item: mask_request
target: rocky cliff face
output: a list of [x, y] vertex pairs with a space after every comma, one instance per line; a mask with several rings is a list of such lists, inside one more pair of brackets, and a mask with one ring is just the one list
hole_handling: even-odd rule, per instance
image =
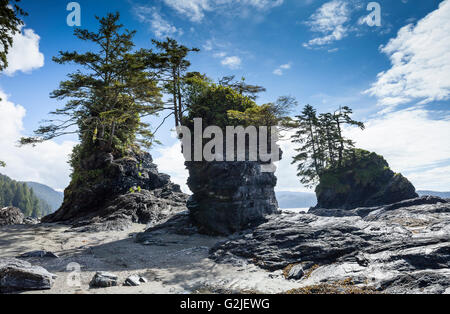
[[73, 177], [70, 185], [65, 191], [64, 203], [58, 211], [42, 219], [43, 222], [63, 222], [73, 224], [78, 227], [87, 226], [94, 231], [98, 230], [125, 229], [131, 222], [144, 223], [156, 223], [178, 212], [186, 210], [185, 204], [188, 196], [182, 193], [179, 186], [171, 182], [169, 176], [158, 172], [157, 167], [154, 163], [150, 154], [143, 152], [138, 153], [132, 152], [127, 157], [116, 159], [112, 154], [102, 153], [97, 154], [82, 162], [82, 172]]
[[188, 185], [193, 193], [188, 202], [187, 206], [190, 211], [192, 220], [198, 226], [200, 231], [206, 233], [227, 235], [264, 221], [266, 215], [275, 213], [279, 210], [274, 190], [277, 180], [274, 173], [261, 172], [261, 164], [257, 162], [244, 161], [242, 162], [186, 162], [189, 175]]
[[388, 163], [383, 157], [376, 154], [361, 150], [356, 150], [355, 156], [350, 158], [342, 168], [338, 169], [332, 169], [325, 171], [321, 178], [320, 184], [317, 186], [316, 191], [318, 201], [317, 208], [330, 208], [351, 209], [359, 207], [366, 207], [384, 205], [418, 197], [414, 187], [403, 175], [394, 173], [389, 167]]
[[315, 209], [306, 214], [285, 214], [269, 217], [268, 222], [239, 236], [217, 245], [211, 252], [211, 258], [219, 262], [239, 265], [245, 262], [253, 263], [270, 271], [284, 273], [293, 280], [297, 280], [300, 287], [312, 287], [325, 284], [333, 285], [340, 282], [351, 282], [358, 287], [368, 287], [376, 291], [391, 293], [450, 293], [450, 204], [445, 200], [435, 197], [423, 197], [389, 205], [351, 210], [331, 209]]

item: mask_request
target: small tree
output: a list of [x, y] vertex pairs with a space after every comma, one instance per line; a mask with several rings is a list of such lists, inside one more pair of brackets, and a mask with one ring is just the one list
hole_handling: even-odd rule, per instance
[[6, 163], [0, 160], [0, 167], [6, 167]]
[[13, 37], [16, 33], [20, 31], [20, 27], [25, 23], [21, 20], [20, 16], [25, 16], [28, 14], [22, 10], [18, 5], [21, 0], [0, 0], [0, 71], [3, 71], [8, 65], [7, 56], [10, 48], [13, 44]]

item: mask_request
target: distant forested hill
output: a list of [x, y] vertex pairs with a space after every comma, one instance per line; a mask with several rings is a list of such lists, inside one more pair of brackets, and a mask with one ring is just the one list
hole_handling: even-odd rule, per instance
[[23, 212], [25, 216], [31, 216], [36, 218], [41, 217], [48, 214], [52, 212], [51, 207], [45, 201], [38, 198], [30, 187], [28, 187], [26, 183], [15, 181], [4, 175], [0, 174], [0, 207], [13, 206], [19, 208]]
[[28, 187], [32, 188], [34, 192], [37, 197], [43, 200], [48, 204], [50, 205], [52, 212], [56, 211], [60, 207], [62, 203], [64, 198], [64, 194], [53, 189], [45, 185], [39, 183], [33, 182], [25, 182], [28, 186]]
[[276, 193], [276, 194], [280, 209], [300, 208], [307, 208], [315, 206], [317, 203], [317, 199], [315, 193], [299, 192], [289, 192], [281, 191]]

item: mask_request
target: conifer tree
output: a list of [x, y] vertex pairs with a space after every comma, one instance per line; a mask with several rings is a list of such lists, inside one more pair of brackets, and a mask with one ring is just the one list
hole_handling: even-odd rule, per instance
[[68, 80], [61, 82], [59, 87], [50, 96], [59, 100], [67, 100], [65, 106], [51, 113], [55, 118], [35, 131], [35, 137], [22, 138], [21, 144], [34, 144], [68, 134], [78, 134], [81, 142], [80, 146], [75, 148], [72, 160], [76, 159], [80, 154], [86, 156], [96, 151], [111, 152], [116, 155], [123, 155], [126, 149], [134, 146], [136, 142], [148, 147], [151, 143], [152, 134], [148, 130], [148, 125], [141, 121], [142, 117], [155, 114], [162, 109], [160, 90], [157, 86], [157, 76], [150, 69], [154, 55], [148, 50], [133, 51], [134, 46], [133, 41], [135, 31], [123, 30], [123, 26], [119, 22], [119, 13], [109, 14], [103, 18], [97, 18], [100, 25], [98, 31], [94, 32], [84, 29], [75, 29], [74, 34], [78, 39], [91, 45], [93, 50], [82, 53], [77, 52], [61, 51], [58, 56], [52, 59], [59, 64], [74, 64], [80, 67], [77, 71], [68, 75]]
[[351, 139], [344, 138], [342, 130], [345, 125], [358, 127], [364, 129], [364, 123], [351, 119], [352, 110], [348, 107], [342, 107], [334, 113], [324, 113], [317, 116], [316, 110], [308, 104], [303, 110], [301, 115], [297, 116], [295, 122], [295, 127], [296, 132], [292, 137], [292, 142], [300, 144], [300, 147], [296, 148], [297, 154], [293, 159], [292, 164], [298, 164], [298, 175], [302, 183], [309, 187], [312, 187], [319, 182], [324, 171], [331, 168], [337, 168], [341, 167], [346, 156], [353, 151], [354, 143]]
[[173, 97], [169, 101], [172, 112], [169, 116], [173, 114], [175, 119], [175, 126], [179, 126], [183, 119], [183, 114], [185, 109], [185, 105], [183, 101], [183, 95], [182, 91], [183, 87], [183, 80], [187, 77], [186, 73], [191, 64], [187, 57], [192, 52], [196, 52], [201, 51], [197, 48], [189, 48], [180, 44], [175, 40], [171, 38], [168, 38], [164, 41], [151, 40], [160, 53], [155, 55], [156, 59], [154, 61], [153, 65], [157, 70], [159, 80], [161, 81], [165, 92]]

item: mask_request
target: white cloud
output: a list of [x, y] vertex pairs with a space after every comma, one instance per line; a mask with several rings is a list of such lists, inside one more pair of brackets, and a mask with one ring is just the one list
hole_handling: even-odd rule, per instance
[[245, 7], [249, 7], [261, 11], [266, 11], [283, 4], [284, 0], [164, 0], [165, 4], [169, 6], [182, 15], [186, 17], [193, 22], [201, 22], [204, 18], [206, 13], [214, 11], [219, 14], [225, 14], [231, 11], [239, 13]]
[[317, 37], [302, 45], [307, 48], [312, 48], [316, 46], [323, 46], [342, 39], [347, 36], [349, 29], [346, 24], [349, 20], [351, 11], [345, 1], [339, 0], [333, 0], [322, 5], [310, 18], [306, 24], [309, 26], [312, 31], [323, 34], [321, 36]]
[[392, 109], [395, 106], [418, 101], [423, 104], [435, 101], [450, 99], [450, 0], [440, 3], [440, 7], [421, 20], [415, 25], [411, 24], [401, 28], [396, 37], [390, 40], [387, 45], [380, 47], [381, 51], [389, 56], [392, 66], [389, 70], [379, 73], [376, 81], [366, 93], [377, 97], [380, 104]]
[[6, 75], [10, 76], [19, 71], [26, 73], [31, 72], [32, 70], [40, 68], [44, 66], [44, 55], [39, 50], [39, 45], [40, 37], [31, 29], [24, 29], [21, 27], [20, 31], [13, 36], [13, 44], [7, 55], [8, 67], [3, 71]]
[[40, 144], [35, 147], [28, 146], [24, 147], [18, 147], [17, 142], [23, 135], [23, 119], [26, 114], [26, 109], [9, 101], [7, 95], [0, 91], [0, 113], [1, 111], [0, 120], [1, 129], [0, 138], [0, 160], [6, 161], [7, 167], [0, 170], [4, 174], [9, 176], [13, 179], [23, 181], [34, 181], [46, 184], [58, 190], [64, 189], [69, 183], [70, 168], [67, 162], [75, 142], [66, 141], [61, 144], [51, 141]]
[[179, 35], [179, 36], [183, 35], [183, 30], [177, 28], [162, 17], [155, 7], [150, 7], [142, 6], [138, 6], [134, 8], [134, 12], [140, 22], [149, 24], [152, 31], [156, 37], [161, 38]]
[[221, 62], [222, 65], [227, 67], [231, 69], [236, 69], [240, 68], [242, 61], [239, 57], [235, 56], [231, 56], [223, 59]]
[[155, 164], [157, 164], [159, 172], [165, 173], [171, 176], [171, 181], [181, 186], [183, 192], [187, 193], [191, 193], [187, 185], [188, 173], [184, 164], [184, 157], [181, 150], [181, 143], [177, 141], [177, 143], [171, 146], [167, 147], [158, 148], [157, 151], [160, 155], [160, 157], [154, 159]]
[[283, 70], [289, 70], [291, 68], [291, 64], [289, 62], [288, 64], [284, 64], [279, 66], [278, 68], [273, 71], [274, 76], [275, 75], [282, 76], [284, 74]]

